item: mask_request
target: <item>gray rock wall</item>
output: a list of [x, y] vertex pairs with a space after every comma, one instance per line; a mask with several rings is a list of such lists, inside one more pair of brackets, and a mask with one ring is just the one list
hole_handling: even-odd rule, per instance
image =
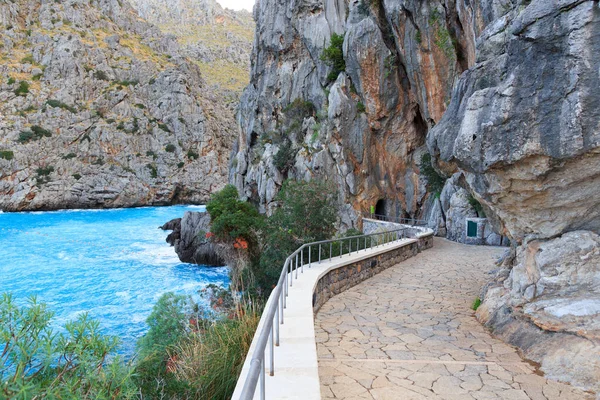
[[0, 3], [0, 23], [2, 30], [0, 55], [11, 62], [0, 63], [0, 209], [10, 211], [41, 209], [115, 207], [184, 202], [204, 203], [212, 191], [226, 184], [228, 158], [235, 128], [233, 114], [206, 85], [197, 67], [181, 56], [177, 42], [140, 18], [127, 2], [108, 0], [57, 2], [41, 2], [37, 0], [20, 0]]

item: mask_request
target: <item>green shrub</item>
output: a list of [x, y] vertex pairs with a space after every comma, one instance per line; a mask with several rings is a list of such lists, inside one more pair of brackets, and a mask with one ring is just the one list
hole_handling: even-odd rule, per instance
[[69, 153], [65, 155], [62, 158], [65, 160], [69, 160], [75, 158], [76, 158], [76, 154], [74, 153]]
[[47, 100], [46, 104], [54, 108], [59, 108], [64, 109], [71, 112], [72, 113], [76, 113], [77, 109], [74, 107], [60, 101], [52, 99], [48, 100]]
[[248, 243], [250, 252], [255, 250], [258, 243], [258, 234], [263, 222], [263, 218], [251, 204], [240, 200], [236, 187], [232, 185], [228, 185], [220, 191], [213, 194], [206, 206], [206, 210], [210, 214], [211, 220], [211, 231], [218, 240], [230, 243], [239, 238], [243, 239]]
[[7, 84], [11, 85], [15, 83], [16, 81], [14, 77], [9, 77], [7, 83]]
[[20, 81], [19, 85], [15, 91], [14, 90], [15, 95], [20, 96], [24, 96], [28, 94], [30, 85], [29, 84], [27, 81]]
[[24, 131], [20, 132], [19, 137], [17, 140], [18, 142], [23, 144], [27, 143], [32, 140], [36, 141], [44, 137], [52, 137], [51, 132], [39, 126], [35, 125], [30, 128], [30, 131]]
[[143, 109], [147, 108], [143, 105], [144, 104], [138, 103], [134, 105], [136, 106], [134, 107], [140, 108], [138, 109]]
[[363, 103], [359, 101], [357, 104], [357, 112], [360, 113], [364, 113], [366, 112], [366, 108], [364, 104], [365, 103]]
[[280, 148], [273, 158], [273, 162], [276, 167], [282, 174], [286, 174], [288, 170], [292, 167], [295, 161], [296, 150], [293, 147], [291, 141], [286, 140]]
[[156, 166], [152, 164], [147, 164], [146, 167], [150, 170], [150, 174], [151, 178], [157, 178], [158, 176], [158, 172]]
[[146, 321], [149, 326], [149, 330], [138, 342], [138, 354], [139, 360], [136, 365], [134, 379], [144, 398], [160, 398], [164, 395], [170, 398], [179, 392], [182, 396], [176, 398], [186, 398], [184, 394], [189, 392], [188, 385], [183, 382], [179, 382], [176, 378], [166, 367], [170, 359], [170, 353], [174, 351], [176, 345], [182, 341], [187, 334], [188, 326], [188, 317], [185, 312], [188, 307], [188, 299], [184, 296], [167, 293], [160, 297]]
[[82, 176], [80, 174], [76, 173], [72, 175], [76, 180], [82, 179], [81, 178]]
[[76, 321], [68, 322], [60, 333], [55, 332], [51, 322], [53, 315], [43, 303], [38, 303], [35, 297], [30, 298], [25, 306], [19, 307], [11, 295], [5, 293], [0, 299], [0, 341], [3, 349], [0, 353], [0, 397], [14, 399], [29, 399], [33, 398], [46, 399], [135, 399], [135, 389], [130, 378], [133, 370], [114, 354], [119, 342], [116, 337], [102, 335], [98, 321], [89, 318], [87, 314], [80, 315]]
[[167, 144], [165, 148], [165, 151], [171, 153], [175, 152], [176, 148], [176, 146], [172, 144]]
[[481, 300], [480, 298], [476, 298], [473, 303], [471, 308], [473, 309], [471, 310], [477, 311], [481, 304]]
[[109, 77], [108, 77], [107, 73], [101, 70], [96, 70], [93, 75], [95, 79], [99, 80], [108, 81], [109, 81]]
[[21, 59], [21, 63], [24, 64], [35, 64], [35, 62], [32, 55], [31, 54]]
[[196, 333], [192, 335], [178, 347], [176, 367], [175, 374], [179, 381], [189, 382], [190, 387], [194, 388], [195, 398], [202, 399], [230, 399], [234, 390], [261, 316], [261, 310], [255, 306], [240, 306], [240, 311], [236, 312], [234, 318], [222, 318], [218, 320], [201, 333]]
[[335, 191], [331, 185], [321, 181], [298, 182], [286, 180], [276, 198], [279, 206], [267, 221], [263, 234], [264, 249], [260, 257], [260, 264], [253, 266], [253, 272], [257, 283], [266, 294], [276, 284], [286, 257], [304, 243], [330, 239], [335, 234], [335, 225], [337, 221], [337, 205]]
[[162, 123], [158, 123], [157, 126], [162, 130], [168, 133], [172, 133], [171, 132], [167, 125], [166, 125]]
[[179, 162], [177, 165], [177, 167], [181, 169], [182, 168], [184, 167], [185, 163], [183, 162]]
[[0, 150], [0, 159], [11, 160], [14, 158], [14, 154], [13, 151], [7, 150]]
[[335, 81], [340, 73], [345, 71], [346, 67], [343, 52], [343, 47], [344, 37], [345, 36], [333, 33], [331, 37], [330, 44], [327, 48], [324, 49], [321, 59], [327, 64], [333, 68], [327, 78], [329, 82]]
[[478, 217], [485, 218], [485, 213], [482, 206], [479, 201], [472, 196], [470, 195], [468, 199], [469, 204], [471, 205], [476, 212], [478, 216]]
[[187, 153], [187, 155], [188, 159], [193, 160], [197, 160], [199, 158], [199, 154], [195, 152], [191, 149], [189, 149]]
[[431, 161], [431, 156], [428, 152], [422, 155], [420, 166], [420, 170], [421, 174], [426, 178], [427, 182], [427, 188], [430, 192], [434, 193], [435, 196], [439, 197], [446, 181], [446, 179], [440, 175], [434, 168]]
[[127, 87], [130, 86], [135, 86], [139, 84], [139, 81], [137, 80], [124, 80], [120, 81], [116, 80], [118, 81], [113, 81], [113, 84], [119, 86]]

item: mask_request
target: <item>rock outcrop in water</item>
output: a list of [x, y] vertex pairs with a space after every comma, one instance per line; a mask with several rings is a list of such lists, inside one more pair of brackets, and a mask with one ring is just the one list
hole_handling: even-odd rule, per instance
[[0, 3], [0, 23], [2, 31], [0, 53], [4, 60], [0, 66], [0, 210], [115, 207], [184, 202], [204, 203], [211, 192], [222, 187], [227, 181], [227, 165], [235, 127], [233, 112], [206, 84], [198, 67], [183, 55], [175, 38], [163, 35], [158, 29], [142, 20], [127, 2], [118, 0], [62, 1], [19, 0]]
[[218, 266], [222, 266], [226, 264], [223, 259], [219, 256], [217, 246], [206, 238], [205, 234], [210, 231], [210, 215], [205, 212], [191, 212], [187, 211], [182, 218], [178, 218], [170, 221], [161, 226], [161, 229], [173, 231], [168, 236], [166, 241], [174, 247], [179, 259], [183, 262], [203, 265]]
[[[351, 205], [341, 210], [343, 222], [350, 227], [373, 205], [390, 216], [426, 218], [438, 233], [456, 239], [464, 235], [464, 218], [476, 216], [478, 204], [496, 229], [484, 232], [487, 242], [499, 243], [507, 236], [513, 245], [513, 256], [506, 259], [494, 282], [488, 286], [479, 315], [496, 333], [518, 346], [549, 375], [597, 391], [600, 380], [599, 358], [590, 356], [600, 353], [596, 322], [600, 316], [597, 306], [599, 267], [597, 234], [600, 228], [600, 203], [597, 199], [600, 180], [600, 5], [592, 0], [369, 1], [312, 0], [296, 1], [260, 0], [254, 12], [257, 25], [251, 82], [243, 96], [239, 117], [240, 131], [231, 166], [230, 179], [244, 195], [268, 211], [284, 179], [327, 179], [336, 183], [340, 197]], [[429, 151], [439, 172], [448, 180], [440, 194], [427, 189], [420, 161]], [[321, 57], [335, 34], [343, 35], [343, 62], [332, 76], [332, 63]]]

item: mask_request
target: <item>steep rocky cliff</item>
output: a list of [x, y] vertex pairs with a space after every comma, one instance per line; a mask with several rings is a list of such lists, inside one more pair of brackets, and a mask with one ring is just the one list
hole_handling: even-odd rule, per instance
[[[350, 226], [373, 205], [390, 216], [425, 218], [441, 234], [457, 240], [464, 235], [464, 219], [485, 213], [498, 233], [486, 231], [486, 241], [500, 243], [506, 235], [514, 246], [491, 284], [483, 290], [484, 302], [477, 315], [499, 335], [518, 346], [550, 376], [598, 391], [600, 368], [600, 349], [597, 321], [600, 317], [599, 254], [600, 204], [597, 200], [600, 176], [600, 73], [600, 5], [594, 0], [432, 0], [426, 1], [260, 0], [255, 9], [257, 28], [250, 85], [243, 94], [239, 117], [240, 131], [230, 170], [230, 180], [247, 197], [268, 211], [283, 180], [322, 178], [336, 182], [340, 197], [350, 205], [341, 210], [343, 224]], [[427, 172], [428, 152], [440, 177]]]
[[0, 42], [0, 145], [0, 209], [8, 210], [127, 206], [181, 202], [204, 202], [211, 191], [221, 187], [226, 182], [228, 158], [234, 130], [233, 113], [207, 86], [197, 66], [181, 55], [177, 42], [140, 18], [126, 1], [104, 0], [59, 2], [32, 0], [0, 1], [0, 23], [2, 30]]
[[565, 0], [524, 2], [492, 13], [493, 21], [477, 38], [476, 63], [456, 84], [451, 103], [440, 123], [428, 134], [428, 145], [440, 168], [448, 173], [459, 171], [464, 176], [470, 190], [516, 246], [498, 271], [495, 280], [483, 292], [484, 302], [477, 315], [499, 335], [521, 348], [527, 356], [542, 364], [542, 369], [550, 376], [600, 391], [600, 239], [600, 202], [598, 198], [600, 183], [600, 9], [598, 1]]
[[188, 1], [184, 0], [131, 0], [132, 4], [143, 18], [157, 26], [163, 33], [175, 35], [183, 53], [198, 65], [206, 82], [222, 95], [233, 110], [237, 107], [240, 94], [249, 82], [250, 56], [255, 26], [251, 13], [245, 10], [237, 11], [222, 8], [215, 0]]
[[[475, 37], [485, 25], [492, 5], [474, 5], [469, 2], [419, 1], [382, 1], [374, 2], [358, 0], [292, 1], [262, 0], [257, 3], [255, 14], [257, 25], [251, 81], [243, 96], [239, 121], [241, 127], [236, 154], [233, 158], [230, 179], [249, 198], [267, 210], [285, 177], [298, 179], [322, 177], [336, 182], [342, 198], [352, 205], [342, 212], [345, 225], [353, 225], [359, 214], [368, 210], [380, 200], [380, 211], [399, 217], [428, 217], [437, 200], [426, 188], [426, 179], [420, 175], [421, 158], [427, 151], [425, 143], [428, 130], [439, 122], [449, 102], [455, 80], [475, 61]], [[323, 58], [324, 51], [331, 46], [333, 34], [343, 35], [343, 66], [335, 71], [331, 61]]]

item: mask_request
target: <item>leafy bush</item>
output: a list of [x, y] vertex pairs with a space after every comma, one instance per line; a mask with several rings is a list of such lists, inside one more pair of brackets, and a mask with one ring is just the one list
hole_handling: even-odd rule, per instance
[[267, 221], [263, 234], [264, 249], [261, 254], [259, 266], [255, 265], [253, 269], [256, 281], [266, 294], [276, 283], [286, 258], [291, 253], [304, 243], [330, 239], [335, 234], [335, 224], [337, 220], [337, 204], [333, 188], [327, 183], [320, 181], [298, 182], [287, 180], [276, 198], [279, 206], [273, 214]]
[[179, 162], [177, 165], [178, 168], [183, 168], [185, 164], [184, 162]]
[[74, 153], [69, 153], [65, 155], [62, 158], [65, 160], [69, 160], [75, 158], [76, 158], [76, 154]]
[[151, 178], [155, 178], [154, 179], [158, 177], [158, 173], [157, 169], [155, 165], [149, 163], [145, 166], [150, 170], [150, 174]]
[[482, 206], [479, 201], [472, 196], [469, 196], [468, 200], [469, 204], [473, 207], [479, 217], [483, 218], [485, 217], [485, 213]]
[[119, 86], [127, 87], [130, 86], [135, 86], [139, 84], [139, 81], [137, 80], [124, 80], [120, 81], [116, 80], [118, 81], [113, 81], [113, 84]]
[[19, 137], [17, 140], [18, 142], [23, 144], [27, 143], [32, 140], [36, 141], [44, 137], [52, 137], [51, 132], [39, 126], [35, 125], [30, 128], [30, 131], [24, 131], [20, 132]]
[[14, 158], [14, 152], [9, 150], [0, 150], [0, 159], [11, 160]]
[[281, 173], [284, 174], [293, 166], [295, 160], [295, 156], [296, 152], [292, 145], [291, 141], [286, 140], [280, 148], [273, 158], [274, 164]]
[[99, 323], [89, 318], [87, 314], [80, 315], [76, 321], [68, 322], [64, 327], [64, 333], [56, 333], [51, 326], [53, 313], [47, 309], [46, 305], [37, 301], [35, 297], [29, 299], [26, 306], [19, 307], [11, 295], [4, 293], [0, 299], [0, 341], [3, 345], [3, 350], [0, 354], [0, 397], [14, 399], [42, 398], [47, 399], [134, 399], [135, 389], [130, 378], [133, 370], [117, 356], [112, 357], [119, 343], [118, 338], [101, 334]]
[[481, 300], [480, 298], [476, 298], [473, 303], [471, 308], [473, 309], [471, 310], [477, 311], [481, 304]]
[[255, 249], [258, 242], [258, 234], [263, 222], [263, 218], [251, 204], [240, 200], [236, 187], [232, 185], [227, 185], [220, 191], [212, 195], [210, 200], [207, 204], [206, 209], [211, 218], [211, 233], [219, 240], [230, 243], [234, 242], [237, 238], [242, 238], [251, 246], [250, 250]]
[[80, 174], [76, 173], [71, 176], [75, 177], [73, 178], [77, 180], [81, 179], [82, 176]]
[[173, 351], [178, 343], [182, 342], [186, 336], [189, 328], [186, 312], [188, 308], [188, 299], [184, 296], [167, 293], [160, 297], [146, 321], [149, 326], [148, 332], [138, 342], [138, 354], [139, 360], [136, 365], [134, 380], [143, 395], [149, 398], [160, 398], [164, 395], [174, 395], [178, 393], [184, 394], [190, 390], [184, 382], [179, 382], [167, 367]]
[[15, 95], [20, 96], [24, 96], [28, 94], [30, 85], [29, 84], [27, 81], [20, 81], [19, 85], [15, 91], [14, 90]]
[[172, 144], [167, 144], [165, 148], [165, 151], [171, 153], [175, 152], [176, 148], [176, 146]]
[[187, 155], [188, 159], [193, 160], [197, 160], [199, 158], [199, 154], [195, 152], [191, 149], [189, 149], [187, 153]]
[[101, 70], [96, 70], [93, 75], [95, 79], [99, 80], [108, 81], [109, 81], [109, 77], [108, 77], [107, 73]]
[[327, 78], [329, 82], [335, 81], [340, 73], [345, 71], [346, 67], [343, 52], [343, 47], [344, 37], [345, 36], [333, 33], [331, 37], [330, 44], [327, 48], [325, 48], [321, 57], [322, 60], [333, 68]]
[[158, 123], [157, 126], [162, 130], [168, 133], [172, 133], [171, 132], [168, 126], [162, 123]]
[[60, 101], [52, 99], [51, 99], [46, 102], [46, 104], [54, 108], [59, 108], [67, 110], [71, 112], [72, 113], [76, 113], [77, 109], [74, 107]]
[[439, 197], [446, 181], [447, 180], [443, 177], [433, 168], [431, 160], [431, 156], [428, 152], [422, 155], [420, 166], [420, 171], [422, 175], [426, 178], [427, 182], [427, 187], [430, 192], [434, 193], [435, 196]]
[[35, 62], [32, 55], [31, 54], [21, 59], [21, 63], [24, 64], [35, 64]]
[[7, 84], [11, 85], [15, 83], [16, 81], [14, 77], [9, 77], [9, 80], [8, 78]]
[[366, 112], [366, 108], [364, 104], [365, 103], [359, 102], [357, 104], [357, 112], [360, 113], [364, 113]]

